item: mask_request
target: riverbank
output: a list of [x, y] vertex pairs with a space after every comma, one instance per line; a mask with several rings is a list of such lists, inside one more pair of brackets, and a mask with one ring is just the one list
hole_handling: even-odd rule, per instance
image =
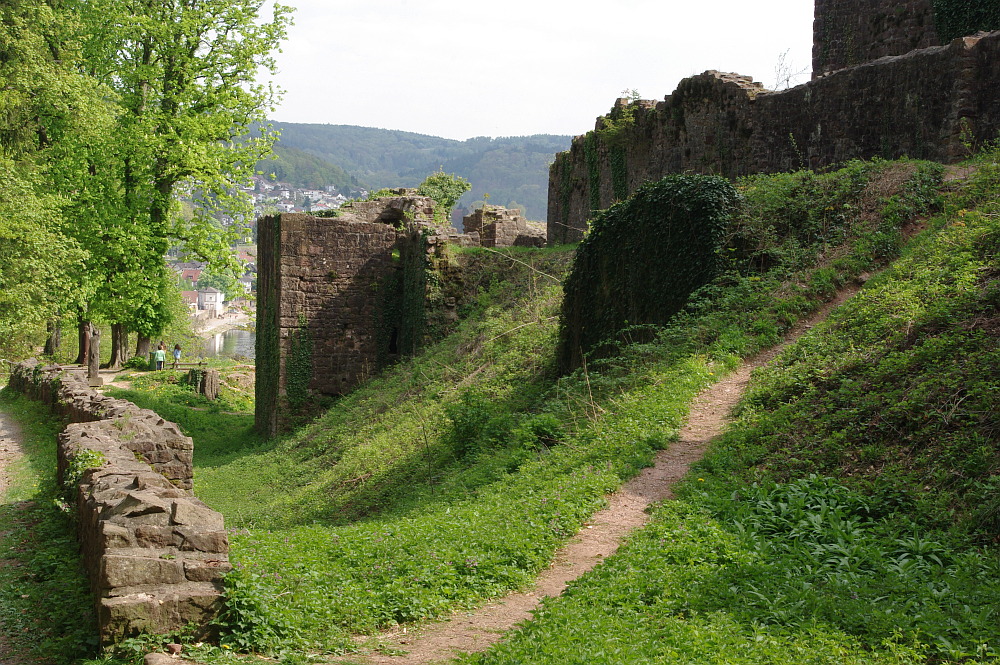
[[252, 322], [250, 315], [243, 311], [225, 313], [223, 316], [217, 318], [198, 320], [192, 320], [192, 328], [196, 335], [206, 339], [214, 335], [219, 334], [234, 329], [243, 328], [247, 324]]

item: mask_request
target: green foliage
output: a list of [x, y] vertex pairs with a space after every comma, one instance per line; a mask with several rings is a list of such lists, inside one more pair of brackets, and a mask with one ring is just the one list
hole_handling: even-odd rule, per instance
[[0, 391], [0, 406], [6, 417], [13, 418], [22, 429], [25, 458], [16, 466], [5, 469], [14, 482], [5, 494], [0, 511], [0, 544], [3, 554], [0, 558], [0, 631], [5, 648], [4, 658], [58, 665], [71, 665], [81, 658], [94, 655], [99, 647], [92, 599], [80, 560], [73, 522], [58, 506], [63, 496], [55, 477], [56, 436], [62, 425], [49, 414], [45, 405], [12, 395], [9, 390]]
[[943, 43], [956, 38], [974, 34], [979, 31], [991, 31], [1000, 29], [1000, 8], [993, 0], [933, 0], [934, 19], [938, 34]]
[[422, 196], [427, 196], [433, 199], [437, 205], [434, 214], [436, 223], [441, 226], [448, 227], [453, 209], [462, 195], [470, 190], [472, 186], [465, 178], [439, 170], [428, 176], [417, 188], [417, 193]]
[[[535, 619], [487, 653], [462, 659], [470, 663], [656, 662], [847, 663], [1000, 662], [996, 598], [1000, 595], [1000, 556], [995, 545], [996, 523], [977, 520], [996, 515], [998, 454], [993, 399], [999, 365], [993, 328], [997, 315], [997, 176], [985, 158], [975, 176], [946, 204], [951, 213], [908, 247], [902, 259], [759, 375], [732, 431], [721, 439], [680, 489], [680, 499], [657, 508], [650, 526], [635, 535], [618, 553], [535, 613]], [[784, 309], [760, 301], [784, 258], [778, 258], [771, 273], [713, 282], [665, 332], [674, 353], [699, 326], [715, 348], [733, 348], [738, 328], [744, 339], [771, 334], [768, 311], [796, 316], [856, 264], [834, 260], [799, 281], [798, 306]], [[898, 224], [936, 202], [920, 193], [925, 178], [918, 170], [896, 196], [879, 202], [884, 218]], [[883, 221], [856, 219], [840, 225], [850, 244], [865, 245], [865, 226]], [[871, 255], [871, 248], [848, 251], [825, 248], [832, 256]], [[889, 169], [863, 188], [896, 178]], [[980, 211], [963, 207], [980, 201]]]
[[62, 495], [71, 505], [75, 503], [78, 487], [85, 473], [89, 470], [102, 467], [105, 460], [104, 454], [99, 451], [82, 449], [70, 458], [62, 479]]
[[301, 407], [306, 403], [310, 396], [310, 385], [313, 374], [313, 350], [312, 335], [307, 322], [300, 317], [299, 326], [291, 333], [289, 350], [286, 360], [286, 393], [290, 406], [294, 409]]
[[[336, 408], [270, 447], [234, 436], [229, 444], [195, 445], [199, 496], [226, 514], [242, 589], [227, 622], [248, 627], [258, 649], [302, 646], [342, 653], [359, 648], [347, 635], [441, 614], [503, 593], [530, 580], [601, 502], [604, 493], [635, 473], [675, 438], [693, 394], [747, 357], [777, 342], [792, 324], [821, 305], [837, 287], [889, 260], [869, 239], [894, 230], [935, 205], [933, 169], [903, 164], [900, 170], [852, 166], [820, 187], [811, 176], [774, 182], [791, 190], [784, 205], [761, 189], [746, 195], [754, 206], [775, 211], [743, 223], [767, 230], [768, 218], [810, 196], [835, 210], [773, 221], [776, 238], [757, 247], [734, 241], [721, 250], [726, 271], [698, 290], [665, 326], [625, 328], [613, 352], [558, 380], [554, 372], [560, 276], [569, 251], [461, 252], [467, 289], [456, 331], [337, 402]], [[964, 330], [958, 337], [992, 343], [969, 326], [992, 329], [997, 241], [992, 207], [966, 211], [940, 233], [941, 245], [919, 238], [908, 252], [932, 251], [946, 269], [927, 270], [922, 287], [896, 300], [881, 295], [881, 278], [870, 280], [854, 326], [844, 314], [812, 337], [847, 346], [826, 365], [804, 362], [808, 341], [788, 353], [743, 410], [740, 431], [722, 442], [684, 489], [684, 499], [658, 508], [651, 526], [557, 600], [548, 602], [524, 631], [472, 662], [599, 662], [870, 663], [902, 665], [970, 656], [988, 663], [995, 639], [996, 556], [976, 545], [977, 531], [946, 533], [948, 511], [976, 498], [985, 516], [995, 515], [997, 484], [979, 479], [941, 505], [934, 497], [958, 476], [943, 471], [934, 491], [923, 490], [930, 474], [897, 474], [872, 482], [883, 470], [877, 447], [865, 449], [881, 408], [896, 429], [909, 419], [935, 437], [958, 400], [953, 429], [971, 424], [974, 436], [991, 435], [983, 399], [1000, 363], [973, 344], [954, 348], [953, 362], [971, 371], [949, 369], [947, 348], [925, 366], [950, 386], [983, 376], [975, 395], [919, 387], [912, 401], [899, 392], [872, 409], [860, 408], [885, 382], [838, 383], [839, 359], [852, 368], [876, 364], [882, 339], [907, 339], [907, 322]], [[947, 463], [963, 473], [989, 468], [990, 442], [981, 442]], [[912, 461], [925, 446], [928, 465], [953, 447], [916, 440], [892, 443], [898, 456]], [[985, 168], [957, 205], [996, 205]], [[820, 408], [772, 419], [769, 414], [814, 393]], [[859, 439], [858, 463], [841, 467], [849, 435]], [[809, 420], [834, 420], [845, 430], [809, 433]], [[903, 263], [890, 282], [926, 273], [918, 263]], [[725, 238], [751, 238], [749, 226]], [[915, 319], [922, 307], [935, 316]]]
[[[174, 244], [214, 266], [222, 274], [237, 264], [228, 247], [238, 238], [253, 209], [237, 188], [250, 180], [255, 162], [269, 153], [273, 135], [266, 131], [247, 137], [250, 126], [261, 125], [275, 94], [270, 86], [254, 83], [259, 69], [274, 70], [271, 54], [288, 29], [290, 8], [274, 5], [271, 20], [258, 20], [260, 1], [198, 0], [182, 4], [148, 3], [126, 9], [114, 0], [79, 3], [86, 68], [95, 82], [106, 87], [117, 111], [114, 127], [97, 141], [73, 145], [77, 156], [71, 163], [77, 174], [87, 172], [86, 189], [80, 192], [74, 223], [68, 230], [92, 253], [87, 269], [96, 279], [91, 314], [144, 334], [164, 328], [166, 312], [162, 284], [170, 279], [162, 258]], [[197, 203], [190, 218], [179, 213], [176, 197], [184, 191]], [[229, 216], [230, 224], [219, 223], [223, 215]]]
[[281, 144], [279, 136], [277, 143], [273, 146], [274, 155], [257, 163], [256, 169], [259, 173], [273, 174], [277, 181], [308, 189], [321, 189], [329, 185], [335, 186], [339, 192], [349, 197], [358, 194], [364, 185], [341, 168], [301, 149], [288, 147]]
[[663, 324], [684, 305], [691, 292], [715, 277], [719, 249], [729, 217], [734, 211], [738, 195], [731, 184], [722, 178], [705, 176], [669, 176], [660, 181], [641, 186], [631, 198], [604, 211], [594, 220], [590, 233], [580, 246], [574, 268], [566, 283], [559, 360], [563, 371], [579, 367], [583, 356], [630, 324]]

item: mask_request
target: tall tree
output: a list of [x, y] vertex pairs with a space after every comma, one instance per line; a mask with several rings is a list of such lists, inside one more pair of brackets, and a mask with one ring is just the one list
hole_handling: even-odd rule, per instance
[[60, 0], [6, 0], [0, 7], [0, 192], [0, 319], [0, 354], [17, 357], [31, 352], [47, 322], [51, 330], [58, 331], [58, 313], [81, 302], [86, 294], [79, 288], [85, 254], [76, 242], [61, 233], [71, 199], [63, 193], [75, 188], [57, 186], [54, 172], [61, 159], [60, 147], [71, 136], [83, 142], [105, 130], [110, 116], [103, 95], [90, 78], [79, 71], [79, 43], [72, 38], [77, 31], [73, 16], [64, 11]]
[[[112, 366], [124, 361], [126, 331], [132, 331], [148, 338], [164, 329], [171, 310], [164, 301], [165, 253], [174, 244], [222, 269], [233, 267], [237, 258], [228, 249], [253, 211], [249, 200], [241, 195], [237, 186], [249, 183], [256, 163], [269, 153], [275, 136], [263, 126], [277, 96], [271, 85], [256, 82], [259, 70], [274, 71], [272, 53], [286, 34], [291, 8], [276, 4], [269, 22], [259, 21], [263, 0], [85, 0], [80, 7], [89, 35], [84, 53], [93, 76], [116, 93], [121, 112], [109, 141], [92, 147], [90, 168], [96, 183], [114, 182], [114, 188], [98, 185], [103, 197], [88, 200], [85, 210], [90, 222], [81, 226], [102, 279], [95, 289], [94, 310], [112, 324]], [[181, 193], [198, 201], [193, 217], [180, 216], [176, 198]]]

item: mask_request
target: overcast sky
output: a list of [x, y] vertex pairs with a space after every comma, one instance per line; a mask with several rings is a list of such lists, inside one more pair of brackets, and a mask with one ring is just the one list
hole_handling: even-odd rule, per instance
[[278, 59], [277, 85], [285, 90], [283, 101], [271, 116], [276, 121], [357, 125], [402, 130], [456, 139], [537, 134], [581, 134], [593, 128], [595, 117], [606, 113], [624, 90], [637, 90], [643, 99], [661, 99], [672, 92], [682, 78], [711, 69], [747, 74], [773, 88], [778, 60], [786, 51], [786, 69], [810, 70], [813, 0], [770, 0], [761, 3], [742, 0], [461, 0], [283, 0], [296, 8], [295, 23]]

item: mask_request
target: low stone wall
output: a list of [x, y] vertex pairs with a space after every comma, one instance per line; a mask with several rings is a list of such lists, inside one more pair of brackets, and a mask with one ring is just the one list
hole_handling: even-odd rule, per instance
[[223, 517], [191, 494], [193, 443], [174, 424], [127, 401], [110, 398], [88, 388], [83, 374], [28, 361], [15, 366], [8, 385], [20, 392], [51, 405], [53, 411], [71, 422], [59, 437], [57, 462], [60, 482], [74, 482], [69, 476], [75, 458], [83, 451], [93, 451], [102, 455], [101, 467], [85, 470], [77, 483], [76, 504], [80, 542], [97, 609], [100, 637], [106, 643], [140, 633], [162, 633], [193, 623], [204, 627], [218, 612], [223, 575], [231, 569]]

